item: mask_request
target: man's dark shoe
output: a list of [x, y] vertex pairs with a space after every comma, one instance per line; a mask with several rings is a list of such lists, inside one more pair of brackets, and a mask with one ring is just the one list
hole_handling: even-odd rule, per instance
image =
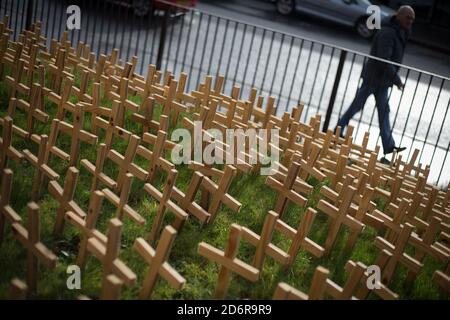
[[[340, 138], [345, 138], [344, 133], [343, 135], [343, 130], [341, 127], [340, 136], [339, 134]], [[336, 126], [333, 131], [333, 134], [336, 134], [337, 128]]]
[[406, 150], [406, 147], [392, 147], [394, 148], [388, 151], [384, 153], [386, 154], [384, 155], [389, 154], [390, 154], [395, 151], [396, 152], [398, 153], [403, 151]]
[[394, 151], [396, 151], [398, 153], [403, 151], [407, 149], [406, 147], [394, 147]]
[[386, 165], [390, 165], [390, 162], [387, 158], [383, 157], [378, 161], [381, 163]]

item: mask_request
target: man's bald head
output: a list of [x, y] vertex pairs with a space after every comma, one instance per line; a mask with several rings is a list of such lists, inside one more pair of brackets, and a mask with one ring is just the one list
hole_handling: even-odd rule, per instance
[[402, 5], [398, 10], [396, 14], [396, 17], [400, 24], [402, 28], [406, 29], [410, 29], [415, 19], [415, 13], [412, 7], [407, 5]]

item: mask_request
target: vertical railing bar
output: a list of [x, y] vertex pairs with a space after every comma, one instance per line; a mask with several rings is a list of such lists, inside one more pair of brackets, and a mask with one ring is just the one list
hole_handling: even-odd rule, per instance
[[[400, 141], [399, 145], [401, 145], [403, 140], [404, 135], [407, 127], [407, 125], [410, 115], [412, 108], [413, 107], [409, 108], [408, 113], [405, 124]], [[414, 93], [411, 105], [413, 105], [415, 100], [417, 91], [418, 85], [420, 82], [421, 76], [422, 78], [422, 73], [419, 73], [419, 75], [414, 92]]]
[[301, 42], [298, 56], [295, 64], [295, 68], [293, 71], [293, 78], [291, 84], [290, 90], [287, 103], [285, 109], [285, 111], [287, 111], [289, 107], [292, 96], [294, 84], [295, 82], [297, 72], [299, 65], [300, 59], [303, 52], [304, 39], [300, 39]]
[[[242, 33], [241, 43], [240, 44], [238, 56], [237, 62], [233, 79], [233, 86], [236, 85], [237, 73], [241, 59], [242, 51], [244, 45], [244, 41], [246, 34], [247, 28], [247, 24], [245, 24], [244, 27], [244, 29]], [[242, 93], [242, 89], [240, 93], [240, 94]]]
[[209, 30], [211, 22], [211, 15], [208, 15], [207, 24], [204, 41], [203, 44], [203, 51], [201, 55], [201, 61], [200, 59], [199, 69], [200, 69], [197, 75], [197, 83], [199, 83], [204, 59], [206, 51], [207, 51], [206, 48], [207, 42], [209, 35]]
[[226, 70], [224, 75], [226, 80], [227, 80], [224, 85], [224, 89], [225, 91], [226, 84], [229, 79], [229, 74], [230, 63], [232, 59], [233, 53], [233, 49], [236, 37], [236, 36], [238, 25], [241, 23], [235, 22], [232, 36], [231, 41], [229, 54], [227, 64]]
[[[210, 74], [211, 70], [212, 62], [212, 58], [214, 55], [216, 47], [217, 37], [219, 27], [219, 23], [220, 17], [215, 17], [216, 19], [215, 28], [214, 32], [212, 48], [210, 56], [208, 65], [207, 74]], [[178, 48], [177, 49], [178, 51]]]
[[327, 68], [325, 80], [323, 87], [322, 85], [322, 90], [319, 102], [319, 110], [322, 103], [322, 100], [326, 85], [328, 78], [331, 65], [334, 55], [335, 49], [336, 48], [332, 47], [332, 52], [331, 50], [330, 59]]
[[[185, 46], [184, 55], [183, 57], [182, 70], [184, 70], [186, 59], [186, 55], [187, 57], [190, 42], [189, 40], [191, 36], [191, 32], [193, 23], [194, 15], [194, 11], [191, 11], [191, 19], [190, 19], [188, 35], [186, 39]], [[190, 77], [188, 82], [190, 85], [191, 80]], [[189, 87], [190, 89], [190, 86]]]
[[273, 48], [273, 45], [275, 37], [276, 32], [272, 31], [272, 35], [271, 37], [270, 44], [267, 56], [267, 61], [262, 80], [260, 87], [262, 94], [264, 91], [264, 86], [266, 79], [267, 72], [269, 68], [270, 64], [271, 57]]
[[[310, 61], [314, 47], [314, 43], [312, 41], [311, 43], [310, 50], [308, 56], [304, 74], [303, 77], [301, 88], [298, 99], [298, 104], [300, 104], [302, 100], [302, 96], [305, 82], [308, 74], [309, 66]], [[303, 121], [306, 121], [308, 113], [308, 105], [307, 108], [306, 112], [303, 113]]]
[[437, 147], [438, 147], [439, 140], [442, 133], [443, 128], [448, 112], [450, 106], [450, 102], [449, 102], [446, 109], [441, 125], [439, 133], [437, 138], [436, 141], [433, 152], [430, 162], [431, 165], [433, 162], [433, 161]]
[[273, 88], [279, 64], [280, 55], [283, 48], [283, 46], [285, 39], [285, 34], [282, 34], [282, 38], [281, 40], [280, 47], [277, 54], [275, 67], [274, 71], [270, 88], [269, 93], [269, 98], [272, 94]]
[[252, 84], [251, 87], [253, 88], [255, 85], [256, 77], [259, 69], [258, 68], [260, 61], [261, 56], [261, 52], [265, 36], [266, 32], [266, 29], [263, 29], [263, 33], [261, 39], [260, 47], [259, 48], [257, 61], [255, 65], [255, 72], [253, 78]]
[[[307, 113], [311, 104], [312, 98], [314, 91], [315, 86], [317, 77], [314, 77], [313, 83], [310, 96], [309, 102], [308, 102], [306, 111]], [[319, 67], [320, 67], [323, 55], [324, 46], [322, 43], [320, 53], [320, 57], [317, 64], [314, 74], [318, 74]], [[318, 108], [319, 110], [319, 105]]]
[[422, 157], [426, 142], [428, 138], [429, 133], [432, 126], [433, 121], [438, 103], [441, 95], [443, 86], [445, 81], [446, 80], [442, 79], [438, 95], [433, 111], [430, 122], [430, 125], [428, 126], [427, 133], [426, 133], [424, 141], [419, 158], [419, 164], [421, 161]]
[[[189, 68], [189, 78], [192, 78], [192, 69], [194, 65], [196, 56], [195, 55], [196, 50], [198, 45], [199, 32], [201, 28], [203, 17], [204, 13], [200, 12], [199, 23], [198, 25], [194, 43], [192, 57], [191, 64]], [[197, 87], [199, 83], [195, 83], [194, 86]]]
[[[184, 26], [185, 22], [185, 17], [183, 16], [182, 20], [181, 18], [181, 23], [179, 33], [177, 46], [175, 56], [175, 61], [176, 59], [174, 66], [174, 74], [176, 74], [178, 67], [179, 62], [178, 59], [180, 47], [183, 37]], [[184, 70], [181, 70], [180, 73], [184, 72]]]
[[[252, 26], [253, 30], [252, 31], [252, 36], [251, 41], [249, 46], [249, 50], [245, 66], [243, 76], [242, 81], [244, 84], [247, 77], [248, 67], [250, 59], [250, 57], [252, 53], [252, 49], [253, 47], [256, 30], [256, 26]], [[242, 98], [243, 90], [241, 90], [240, 93], [240, 98]], [[251, 88], [248, 89], [251, 90]]]
[[[431, 75], [430, 78], [427, 89], [424, 99], [421, 111], [420, 112], [416, 128], [415, 129], [413, 137], [413, 143], [414, 143], [418, 129], [422, 116], [425, 105], [426, 102], [428, 97], [429, 91], [433, 77]], [[412, 148], [413, 147], [409, 148], [407, 159], [409, 159], [411, 152]]]
[[[283, 95], [283, 90], [285, 86], [286, 77], [287, 73], [287, 68], [291, 58], [293, 44], [294, 42], [294, 37], [290, 36], [289, 48], [285, 66], [283, 71], [283, 75], [281, 83], [281, 88], [279, 98], [279, 100], [280, 102]], [[295, 77], [295, 72], [294, 74], [294, 79]]]

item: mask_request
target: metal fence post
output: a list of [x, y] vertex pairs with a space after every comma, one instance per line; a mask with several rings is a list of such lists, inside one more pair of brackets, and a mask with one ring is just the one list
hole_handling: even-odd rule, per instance
[[27, 2], [26, 19], [25, 26], [26, 30], [30, 30], [31, 28], [32, 23], [33, 9], [33, 0], [28, 0]]
[[329, 125], [332, 112], [340, 82], [344, 64], [346, 59], [347, 53], [347, 51], [343, 50], [342, 50], [340, 54], [340, 57], [338, 66], [336, 74], [330, 99], [326, 114], [322, 131], [325, 132], [328, 130]]
[[164, 14], [163, 23], [161, 27], [160, 38], [157, 56], [156, 65], [156, 69], [159, 70], [161, 69], [162, 60], [164, 52], [165, 42], [167, 32], [167, 28], [169, 19], [171, 12], [171, 8], [167, 8]]

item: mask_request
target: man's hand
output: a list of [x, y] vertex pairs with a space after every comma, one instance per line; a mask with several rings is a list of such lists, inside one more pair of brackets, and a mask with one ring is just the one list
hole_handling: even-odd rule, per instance
[[401, 83], [398, 83], [396, 84], [397, 88], [401, 91], [403, 91], [404, 87], [404, 84], [400, 82]]

